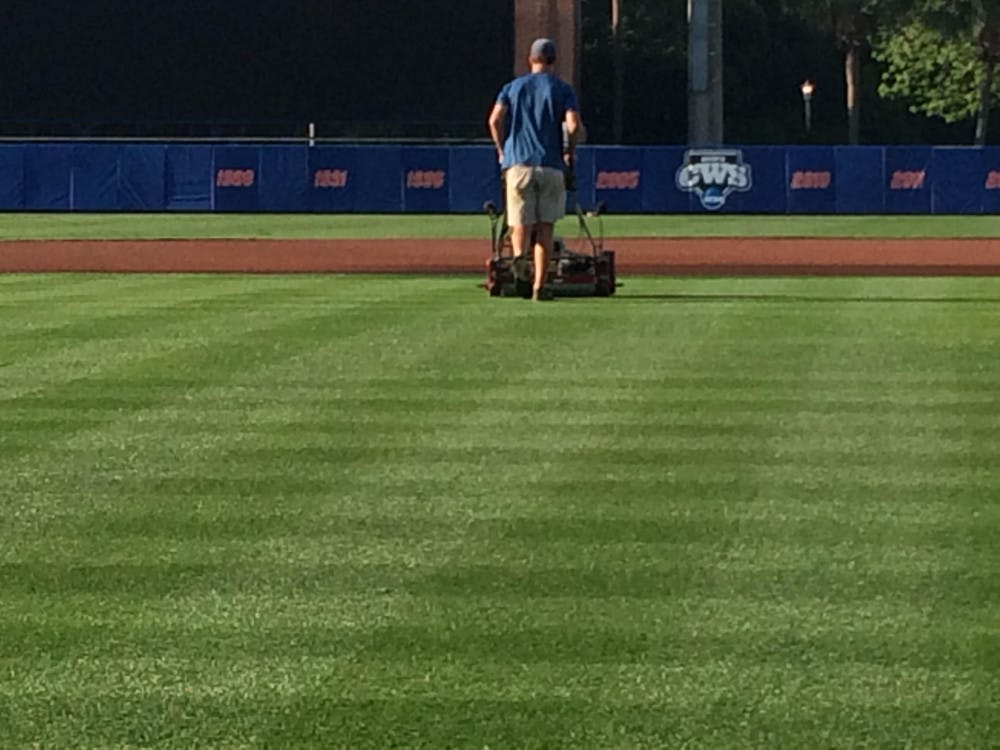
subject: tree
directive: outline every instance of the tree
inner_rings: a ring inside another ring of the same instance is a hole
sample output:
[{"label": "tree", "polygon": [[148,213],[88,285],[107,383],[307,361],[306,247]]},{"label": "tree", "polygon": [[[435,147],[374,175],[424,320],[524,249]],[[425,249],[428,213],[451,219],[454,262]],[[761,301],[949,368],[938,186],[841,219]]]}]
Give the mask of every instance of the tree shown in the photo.
[{"label": "tree", "polygon": [[863,57],[869,48],[873,33],[882,18],[891,16],[907,3],[902,0],[784,0],[784,6],[787,12],[799,16],[812,23],[823,26],[834,38],[837,47],[843,52],[849,143],[856,146],[860,141],[860,119],[859,90]]},{"label": "tree", "polygon": [[831,2],[833,17],[833,24],[838,45],[844,54],[847,97],[846,102],[848,121],[849,143],[856,146],[860,141],[860,109],[858,105],[858,91],[861,75],[861,63],[863,50],[867,47],[872,24],[872,16],[863,2]]},{"label": "tree", "polygon": [[897,28],[880,35],[873,54],[886,65],[879,88],[880,96],[908,101],[911,111],[939,117],[950,123],[976,116],[974,144],[985,145],[987,136],[990,110],[1000,95],[1000,77],[996,74],[1000,60],[1000,0],[924,0],[912,9]]},{"label": "tree", "polygon": [[[687,124],[684,106],[686,78],[686,32],[684,4],[657,0],[620,0],[617,38],[613,33],[609,0],[581,0],[583,28],[582,91],[589,142],[636,143],[684,142]],[[623,72],[627,62],[627,77]]]}]

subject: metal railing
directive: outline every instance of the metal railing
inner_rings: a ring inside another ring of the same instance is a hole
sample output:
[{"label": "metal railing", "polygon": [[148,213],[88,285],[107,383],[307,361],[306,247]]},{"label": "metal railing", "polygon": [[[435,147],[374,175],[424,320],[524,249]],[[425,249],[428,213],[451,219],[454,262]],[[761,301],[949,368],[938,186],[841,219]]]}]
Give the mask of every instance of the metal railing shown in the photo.
[{"label": "metal railing", "polygon": [[329,121],[324,122],[258,121],[123,121],[7,120],[0,118],[0,142],[82,142],[273,143],[382,143],[439,144],[488,143],[485,122],[460,121],[456,122],[361,122]]}]

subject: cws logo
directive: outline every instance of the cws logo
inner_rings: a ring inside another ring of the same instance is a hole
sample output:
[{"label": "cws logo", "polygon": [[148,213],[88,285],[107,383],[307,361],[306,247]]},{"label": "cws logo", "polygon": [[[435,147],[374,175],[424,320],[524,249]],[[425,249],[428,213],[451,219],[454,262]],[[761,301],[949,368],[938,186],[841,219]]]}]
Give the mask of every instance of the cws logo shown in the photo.
[{"label": "cws logo", "polygon": [[735,191],[745,192],[752,188],[752,173],[750,165],[743,163],[742,151],[736,150],[726,150],[706,149],[704,150],[688,150],[685,154],[684,163],[678,170],[676,176],[677,188],[685,192],[693,192],[697,194],[704,208],[714,211],[722,208],[730,194]]}]

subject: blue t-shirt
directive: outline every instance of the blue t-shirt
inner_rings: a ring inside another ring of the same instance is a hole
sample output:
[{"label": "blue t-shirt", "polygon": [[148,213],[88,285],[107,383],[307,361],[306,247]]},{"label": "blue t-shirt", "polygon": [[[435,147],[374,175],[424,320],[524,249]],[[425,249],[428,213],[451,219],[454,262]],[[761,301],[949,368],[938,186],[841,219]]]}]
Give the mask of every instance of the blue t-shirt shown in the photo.
[{"label": "blue t-shirt", "polygon": [[502,169],[515,165],[546,166],[561,169],[564,165],[562,157],[563,135],[562,127],[566,111],[578,109],[572,87],[556,76],[548,73],[529,73],[515,79],[504,86],[497,98],[497,103],[508,108],[508,127],[503,149]]}]

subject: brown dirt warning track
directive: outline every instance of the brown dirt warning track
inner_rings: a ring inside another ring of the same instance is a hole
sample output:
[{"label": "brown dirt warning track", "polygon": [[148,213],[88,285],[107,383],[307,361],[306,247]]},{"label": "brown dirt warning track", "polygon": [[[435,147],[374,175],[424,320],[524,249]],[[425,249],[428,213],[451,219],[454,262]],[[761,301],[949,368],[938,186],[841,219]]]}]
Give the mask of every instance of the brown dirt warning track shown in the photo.
[{"label": "brown dirt warning track", "polygon": [[[483,273],[489,253],[489,242],[472,239],[297,240],[212,240],[37,240],[0,242],[0,272],[193,272],[272,273]],[[669,238],[631,238],[607,240],[606,247],[615,251],[618,274],[656,275],[1000,275],[1000,238],[967,239]]]}]

